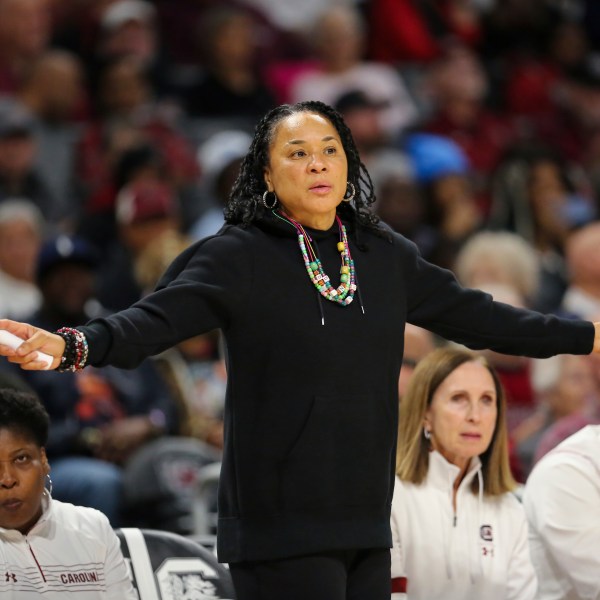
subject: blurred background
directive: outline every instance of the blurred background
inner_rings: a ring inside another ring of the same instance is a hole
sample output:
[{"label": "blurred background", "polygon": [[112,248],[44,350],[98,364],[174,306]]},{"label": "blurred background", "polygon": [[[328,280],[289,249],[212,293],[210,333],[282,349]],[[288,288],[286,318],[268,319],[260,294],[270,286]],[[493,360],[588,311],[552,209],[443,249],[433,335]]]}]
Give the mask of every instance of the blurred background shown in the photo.
[{"label": "blurred background", "polygon": [[[51,327],[77,324],[99,314],[124,308],[151,290],[170,261],[190,243],[218,231],[223,222],[222,210],[259,117],[276,104],[317,98],[338,108],[350,127],[377,190],[376,212],[394,229],[415,242],[426,259],[453,271],[464,285],[483,289],[501,301],[559,315],[600,320],[600,19],[600,4],[588,0],[255,0],[0,0],[0,315]],[[93,368],[71,375],[15,372],[3,361],[0,384],[35,390],[53,417],[50,451],[56,497],[104,509],[114,525],[159,523],[176,532],[201,535],[214,533],[214,495],[222,442],[222,416],[226,378],[225,353],[217,331],[179,345],[132,372]],[[597,357],[563,357],[541,361],[491,354],[509,396],[509,425],[515,475],[522,483],[538,458],[575,430],[600,419],[600,362]],[[417,361],[442,341],[409,326],[399,396]]]}]

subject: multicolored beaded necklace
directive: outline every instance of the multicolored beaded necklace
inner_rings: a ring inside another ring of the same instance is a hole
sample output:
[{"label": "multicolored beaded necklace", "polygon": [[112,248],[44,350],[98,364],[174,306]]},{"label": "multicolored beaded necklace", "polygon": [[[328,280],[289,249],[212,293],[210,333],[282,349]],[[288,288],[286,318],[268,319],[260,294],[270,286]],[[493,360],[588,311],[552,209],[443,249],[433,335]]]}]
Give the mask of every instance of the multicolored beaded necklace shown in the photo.
[{"label": "multicolored beaded necklace", "polygon": [[315,253],[311,243],[311,239],[302,225],[290,217],[282,211],[278,212],[273,210],[275,216],[291,225],[296,229],[298,236],[298,241],[306,268],[310,279],[320,294],[328,300],[346,306],[352,302],[357,288],[354,262],[351,256],[345,227],[337,215],[336,219],[340,234],[340,240],[337,244],[337,248],[341,255],[340,283],[337,288],[333,287],[329,278],[324,271],[320,260]]}]

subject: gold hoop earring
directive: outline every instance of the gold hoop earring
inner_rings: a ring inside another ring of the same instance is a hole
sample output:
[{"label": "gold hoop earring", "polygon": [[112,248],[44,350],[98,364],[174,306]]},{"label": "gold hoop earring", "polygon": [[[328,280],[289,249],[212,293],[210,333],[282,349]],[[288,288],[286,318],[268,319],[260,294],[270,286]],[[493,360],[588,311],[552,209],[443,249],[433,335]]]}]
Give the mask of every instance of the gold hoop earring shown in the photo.
[{"label": "gold hoop earring", "polygon": [[[352,201],[354,199],[355,193],[355,187],[353,183],[351,182],[347,182],[347,187],[351,188],[351,192],[349,196],[344,195],[343,200],[343,201],[348,202]],[[347,194],[348,190],[348,188],[346,192]]]},{"label": "gold hoop earring", "polygon": [[[262,198],[262,203],[264,207],[268,210],[271,210],[277,207],[278,201],[277,197],[274,192],[270,192],[266,190],[263,195]],[[267,201],[267,194],[272,193],[274,198],[273,202],[270,206]]]}]

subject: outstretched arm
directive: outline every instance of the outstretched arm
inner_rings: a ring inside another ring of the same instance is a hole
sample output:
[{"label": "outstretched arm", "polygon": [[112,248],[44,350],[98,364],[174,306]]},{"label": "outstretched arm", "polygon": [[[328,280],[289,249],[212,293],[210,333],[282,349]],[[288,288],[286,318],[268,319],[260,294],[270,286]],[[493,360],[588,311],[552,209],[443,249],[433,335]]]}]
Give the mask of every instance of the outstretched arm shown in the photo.
[{"label": "outstretched arm", "polygon": [[544,358],[559,354],[587,354],[600,351],[600,325],[585,320],[561,318],[552,314],[545,314],[518,308],[499,302],[494,302],[492,296],[481,291],[462,287],[451,271],[440,268],[422,259],[415,245],[404,238],[393,236],[398,243],[407,297],[407,322],[426,328],[444,338],[464,345],[475,350],[490,349],[504,354]]},{"label": "outstretched arm", "polygon": [[594,325],[595,329],[595,333],[594,344],[592,352],[595,353],[600,353],[600,322],[595,322]]},{"label": "outstretched arm", "polygon": [[16,349],[0,344],[0,356],[6,356],[9,361],[20,365],[23,370],[43,370],[48,368],[44,361],[39,360],[39,351],[52,357],[51,369],[56,369],[59,365],[65,349],[65,342],[62,337],[31,325],[6,319],[0,319],[0,330],[6,330],[25,341]]}]

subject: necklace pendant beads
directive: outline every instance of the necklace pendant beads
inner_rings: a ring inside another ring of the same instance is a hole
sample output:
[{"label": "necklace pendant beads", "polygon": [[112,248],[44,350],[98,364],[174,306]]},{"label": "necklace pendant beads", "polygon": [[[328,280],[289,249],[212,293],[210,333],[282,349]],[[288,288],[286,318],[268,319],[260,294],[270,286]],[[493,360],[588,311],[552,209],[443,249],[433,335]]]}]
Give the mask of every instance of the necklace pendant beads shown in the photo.
[{"label": "necklace pendant beads", "polygon": [[337,249],[340,253],[341,260],[340,273],[340,283],[336,288],[332,285],[329,277],[324,271],[320,260],[312,247],[310,238],[302,225],[284,214],[273,212],[276,216],[286,221],[296,228],[298,236],[298,242],[308,275],[313,284],[319,293],[328,300],[335,302],[343,306],[347,306],[353,301],[355,292],[357,288],[356,282],[354,262],[351,255],[345,227],[336,214],[336,219],[340,234],[340,240],[337,244]]}]

